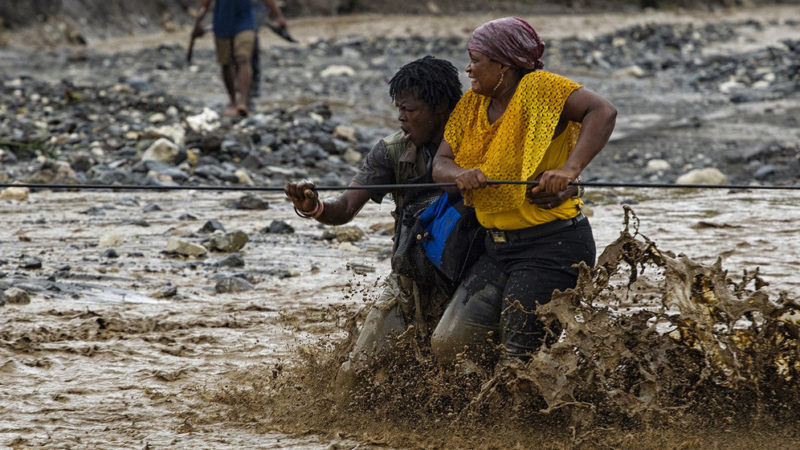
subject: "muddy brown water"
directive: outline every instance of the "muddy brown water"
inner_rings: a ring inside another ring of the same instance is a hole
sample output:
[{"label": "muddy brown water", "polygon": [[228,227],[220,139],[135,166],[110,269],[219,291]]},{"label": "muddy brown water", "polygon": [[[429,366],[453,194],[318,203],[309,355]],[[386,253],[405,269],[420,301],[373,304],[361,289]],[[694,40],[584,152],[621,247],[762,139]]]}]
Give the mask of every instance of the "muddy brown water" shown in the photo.
[{"label": "muddy brown water", "polygon": [[[73,447],[122,448],[173,447],[234,448],[320,448],[386,446],[379,438],[381,428],[344,433],[321,429],[313,433],[286,434],[303,426],[269,427],[269,420],[231,416],[219,394],[243,378],[248,382],[278,366],[291,367],[315,348],[344,338],[345,319],[380,292],[380,280],[389,270],[388,261],[381,257],[391,245],[389,236],[376,232],[390,223],[391,203],[369,204],[353,223],[367,232],[367,238],[350,246],[318,239],[324,228],[298,218],[280,194],[266,195],[273,207],[266,211],[243,211],[224,208],[239,194],[176,192],[36,192],[25,202],[0,200],[3,282],[21,278],[32,293],[31,304],[0,306],[0,446],[63,448]],[[771,299],[783,292],[797,299],[800,238],[797,209],[800,193],[789,191],[661,190],[589,189],[587,209],[600,251],[617,238],[623,227],[623,203],[632,205],[641,222],[641,232],[656,242],[660,249],[684,254],[707,266],[719,259],[732,276],[759,268]],[[216,294],[212,275],[237,272],[210,265],[226,256],[215,252],[202,259],[174,258],[162,253],[171,235],[199,243],[200,235],[191,236],[209,219],[220,220],[228,231],[241,229],[251,236],[242,253],[256,290],[234,294]],[[791,17],[792,6],[693,14],[679,12],[550,17],[540,22],[542,35],[559,38],[580,29],[585,37],[638,23],[743,20],[755,15],[764,19]],[[489,16],[438,18],[432,27],[418,17],[385,17],[367,16],[298,20],[293,31],[301,39],[361,33],[464,34]],[[798,448],[797,434],[769,440],[770,429],[732,443],[725,427],[715,434],[675,435],[665,430],[663,439],[644,445],[701,448],[707,443],[749,447]],[[120,51],[172,42],[184,44],[186,32],[92,43],[100,51]],[[786,36],[767,31],[757,36],[747,36],[720,51],[735,51],[772,42]],[[289,222],[298,232],[290,235],[261,234],[260,230],[277,218]],[[114,232],[124,241],[114,247],[121,257],[104,258],[100,238]],[[41,258],[42,270],[26,270],[18,267],[22,255]],[[636,436],[614,430],[622,447],[637,448]],[[97,206],[109,206],[101,217],[81,213]],[[162,298],[157,294],[170,285],[178,288],[175,296]],[[143,206],[156,202],[163,210],[144,214]],[[640,126],[621,116],[619,130]],[[374,272],[354,273],[352,265],[372,266]],[[125,223],[129,219],[146,219],[149,228]],[[551,443],[555,447],[579,445],[574,441]],[[448,436],[441,436],[438,447],[448,447]],[[281,45],[267,34],[267,45]],[[182,214],[192,214],[196,219],[180,220]],[[274,272],[295,274],[282,279]],[[71,269],[56,273],[65,264]]]},{"label": "muddy brown water", "polygon": [[[362,307],[377,290],[376,284],[388,271],[388,261],[377,256],[390,245],[390,237],[369,231],[387,223],[392,204],[369,204],[353,223],[367,231],[367,238],[353,246],[315,239],[324,231],[314,223],[298,218],[279,194],[267,195],[273,207],[265,211],[241,211],[223,207],[239,194],[179,191],[158,193],[64,192],[36,192],[25,202],[3,200],[0,204],[5,281],[17,276],[43,280],[65,263],[72,269],[56,278],[57,282],[77,286],[75,295],[55,295],[50,290],[33,294],[29,305],[5,305],[0,312],[0,444],[18,446],[136,448],[147,446],[256,447],[260,448],[350,446],[358,444],[358,437],[329,435],[295,437],[228,421],[221,412],[215,421],[213,412],[223,408],[210,400],[235,372],[263,370],[277,363],[291,365],[301,348],[343,338],[343,313]],[[706,190],[594,190],[588,210],[600,250],[617,238],[622,228],[621,199],[633,203],[644,233],[656,241],[661,249],[681,253],[708,265],[719,257],[731,274],[759,267],[771,293],[797,293],[800,237],[796,211],[800,199],[797,193],[774,191],[730,192]],[[248,269],[257,273],[275,268],[297,271],[296,276],[284,278],[263,274],[254,291],[235,294],[215,294],[208,264],[225,256],[217,253],[200,260],[172,258],[162,252],[169,236],[189,236],[210,219],[220,220],[228,230],[242,229],[251,236],[242,252]],[[115,247],[120,258],[104,258],[99,238],[113,231],[125,241]],[[298,232],[290,235],[260,234],[259,230],[277,218],[289,222]],[[20,255],[36,256],[44,262],[41,271],[16,268]],[[157,299],[155,293],[168,282],[177,287],[177,296]],[[89,216],[80,212],[98,206],[114,206],[103,216]],[[358,275],[348,268],[355,262],[377,270]],[[124,225],[131,217],[147,220],[149,227]],[[143,214],[143,205],[157,203],[163,210]],[[194,214],[195,220],[177,220],[183,214]]]}]

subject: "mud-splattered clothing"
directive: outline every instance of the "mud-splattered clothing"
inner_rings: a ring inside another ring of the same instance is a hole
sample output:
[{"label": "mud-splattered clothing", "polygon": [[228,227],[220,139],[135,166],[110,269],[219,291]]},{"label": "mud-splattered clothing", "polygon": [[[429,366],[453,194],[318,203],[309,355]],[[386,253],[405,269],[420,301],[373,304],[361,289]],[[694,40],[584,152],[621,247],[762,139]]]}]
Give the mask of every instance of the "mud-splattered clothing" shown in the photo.
[{"label": "mud-splattered clothing", "polygon": [[[337,376],[337,388],[346,389],[359,371],[365,367],[373,356],[382,350],[391,337],[401,334],[410,324],[415,323],[421,332],[430,332],[438,321],[451,292],[442,286],[426,285],[392,271],[386,278],[383,291],[370,310],[348,359],[342,366]],[[436,150],[435,145],[427,145],[420,148],[402,138],[402,131],[378,141],[365,157],[360,169],[353,179],[354,183],[364,185],[380,184],[384,185],[431,182],[430,171],[433,156]],[[379,204],[389,192],[398,206],[393,214],[396,221],[395,230],[398,230],[398,218],[402,216],[404,205],[412,205],[413,199],[407,190],[371,190],[371,199]]]},{"label": "mud-splattered clothing", "polygon": [[433,335],[435,350],[444,359],[451,359],[466,347],[477,353],[484,352],[488,341],[504,345],[509,356],[522,358],[539,348],[546,335],[546,330],[533,312],[538,304],[547,303],[555,289],[563,290],[574,287],[579,273],[572,265],[583,262],[590,266],[594,265],[596,249],[588,219],[581,215],[571,223],[550,233],[536,235],[534,226],[529,235],[509,233],[505,242],[496,242],[487,235],[485,254],[473,265],[451,301]]}]

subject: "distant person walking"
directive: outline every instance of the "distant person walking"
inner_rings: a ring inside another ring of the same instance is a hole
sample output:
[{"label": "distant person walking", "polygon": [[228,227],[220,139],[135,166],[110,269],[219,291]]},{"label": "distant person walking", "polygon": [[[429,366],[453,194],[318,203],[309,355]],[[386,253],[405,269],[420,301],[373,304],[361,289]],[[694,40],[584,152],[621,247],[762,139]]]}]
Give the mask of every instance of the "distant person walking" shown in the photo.
[{"label": "distant person walking", "polygon": [[[242,117],[249,115],[248,102],[252,80],[253,70],[251,60],[253,53],[257,30],[252,0],[200,0],[200,11],[197,18],[193,35],[200,36],[204,33],[202,22],[213,3],[213,26],[217,59],[221,67],[221,75],[230,100],[229,105],[224,112],[225,116]],[[278,27],[286,29],[286,22],[275,0],[263,0],[270,10]]]}]

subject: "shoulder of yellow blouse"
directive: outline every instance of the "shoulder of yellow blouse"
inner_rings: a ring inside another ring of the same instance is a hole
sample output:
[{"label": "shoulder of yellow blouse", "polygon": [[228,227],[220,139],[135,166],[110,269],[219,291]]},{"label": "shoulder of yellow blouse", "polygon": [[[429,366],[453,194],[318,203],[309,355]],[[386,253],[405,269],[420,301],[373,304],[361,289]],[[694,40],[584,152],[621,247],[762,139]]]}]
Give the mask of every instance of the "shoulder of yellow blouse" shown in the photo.
[{"label": "shoulder of yellow blouse", "polygon": [[573,81],[561,75],[543,70],[537,70],[527,74],[521,79],[520,83],[526,85],[535,85],[551,83],[566,84],[578,84]]}]

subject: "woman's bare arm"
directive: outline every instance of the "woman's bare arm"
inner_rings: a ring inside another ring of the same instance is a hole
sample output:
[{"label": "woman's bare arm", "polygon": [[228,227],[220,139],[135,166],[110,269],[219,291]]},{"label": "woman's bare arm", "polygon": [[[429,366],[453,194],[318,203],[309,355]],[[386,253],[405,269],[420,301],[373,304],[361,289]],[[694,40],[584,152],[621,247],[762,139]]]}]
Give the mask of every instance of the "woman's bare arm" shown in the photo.
[{"label": "woman's bare arm", "polygon": [[556,192],[564,190],[570,182],[574,181],[591,161],[602,149],[607,143],[615,125],[617,110],[611,103],[599,95],[585,88],[581,88],[573,92],[568,98],[564,106],[560,120],[581,123],[581,133],[567,161],[562,167],[544,172],[540,179],[540,184],[534,188],[533,193],[541,191]]}]

